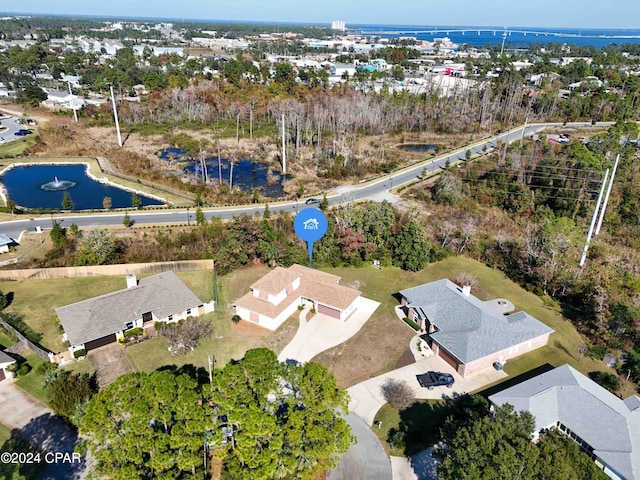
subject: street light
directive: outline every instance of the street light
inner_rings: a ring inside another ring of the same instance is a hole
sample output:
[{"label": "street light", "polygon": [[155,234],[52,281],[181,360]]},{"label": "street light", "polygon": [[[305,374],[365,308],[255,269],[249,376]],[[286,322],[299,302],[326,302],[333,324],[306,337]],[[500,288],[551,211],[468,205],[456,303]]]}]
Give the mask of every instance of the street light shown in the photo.
[{"label": "street light", "polygon": [[190,220],[189,207],[187,207],[187,215],[188,227],[190,224]]}]

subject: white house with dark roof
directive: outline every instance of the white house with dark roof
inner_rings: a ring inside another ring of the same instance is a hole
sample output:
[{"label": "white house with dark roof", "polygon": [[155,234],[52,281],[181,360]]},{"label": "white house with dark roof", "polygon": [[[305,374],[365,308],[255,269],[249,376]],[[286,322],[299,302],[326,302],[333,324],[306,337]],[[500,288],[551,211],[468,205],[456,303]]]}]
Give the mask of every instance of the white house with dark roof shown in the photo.
[{"label": "white house with dark roof", "polygon": [[312,303],[318,312],[344,321],[354,312],[356,303],[361,294],[358,290],[338,285],[341,277],[295,264],[287,268],[277,267],[252,285],[249,292],[235,302],[236,314],[245,320],[251,321],[271,330],[275,330],[296,311],[299,305],[304,301]]},{"label": "white house with dark roof", "polygon": [[484,302],[472,295],[469,287],[460,287],[447,279],[436,281],[400,291],[402,304],[406,311],[406,316],[420,325],[432,350],[454,368],[460,375],[465,376],[486,368],[497,362],[501,363],[546,345],[550,335],[554,330],[525,312],[503,314],[514,307],[507,300],[499,299]]},{"label": "white house with dark roof", "polygon": [[12,378],[13,373],[8,370],[9,366],[16,363],[16,360],[8,355],[4,351],[0,350],[0,382],[6,378]]},{"label": "white house with dark roof", "polygon": [[116,341],[123,336],[125,331],[134,328],[149,326],[157,322],[174,322],[191,316],[195,317],[214,310],[214,302],[203,303],[173,272],[170,271],[137,280],[135,275],[126,275],[127,288],[55,309],[64,331],[64,338],[70,342],[70,352],[82,349],[88,351]]},{"label": "white house with dark roof", "polygon": [[631,480],[640,478],[640,397],[634,395],[623,400],[611,393],[570,366],[565,364],[493,395],[488,398],[494,405],[501,406],[508,403],[515,407],[515,411],[529,411],[535,418],[536,437],[542,429],[557,428],[578,443],[582,450],[591,456],[611,479]]},{"label": "white house with dark roof", "polygon": [[9,252],[9,247],[15,243],[11,238],[4,234],[0,234],[0,253],[5,253]]}]

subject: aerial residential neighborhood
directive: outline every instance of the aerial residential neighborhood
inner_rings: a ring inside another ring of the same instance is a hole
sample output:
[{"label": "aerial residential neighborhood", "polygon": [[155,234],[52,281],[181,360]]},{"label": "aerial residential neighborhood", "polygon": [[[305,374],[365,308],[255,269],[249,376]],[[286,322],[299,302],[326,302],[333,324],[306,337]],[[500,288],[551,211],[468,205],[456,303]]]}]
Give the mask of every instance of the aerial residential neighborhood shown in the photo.
[{"label": "aerial residential neighborhood", "polygon": [[110,6],[24,5],[25,12],[0,15],[0,474],[0,478],[118,478],[459,480],[496,478],[626,480],[640,478],[640,287],[639,275],[640,31],[606,12],[594,21],[591,7],[578,5],[543,5],[528,18],[516,7],[493,8],[492,22],[523,26],[472,26],[489,20],[474,2],[458,0],[454,23],[447,6],[371,3],[357,22],[345,6],[319,4],[300,18],[276,1],[268,10],[263,4],[204,6],[130,5],[132,19]]}]

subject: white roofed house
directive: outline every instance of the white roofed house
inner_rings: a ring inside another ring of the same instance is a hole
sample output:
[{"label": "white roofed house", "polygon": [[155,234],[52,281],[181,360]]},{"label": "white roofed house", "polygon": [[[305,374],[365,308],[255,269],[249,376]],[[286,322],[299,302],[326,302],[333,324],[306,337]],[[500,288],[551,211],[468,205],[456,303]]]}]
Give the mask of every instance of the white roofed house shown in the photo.
[{"label": "white roofed house", "polygon": [[592,457],[596,463],[610,478],[618,480],[630,480],[640,478],[640,397],[633,395],[623,400],[611,393],[570,366],[563,365],[499,392],[488,397],[492,404],[499,406],[510,404],[518,411],[529,411],[535,418],[534,440],[538,437],[542,430],[554,428],[565,434],[578,444],[582,450]]},{"label": "white roofed house", "polygon": [[124,332],[133,328],[150,326],[157,322],[175,322],[191,316],[195,317],[214,310],[214,302],[203,303],[173,272],[170,271],[137,280],[135,275],[128,275],[126,279],[127,288],[55,309],[64,331],[64,337],[70,344],[69,350],[73,352],[83,349],[88,351],[116,341],[124,336]]},{"label": "white roofed house", "polygon": [[546,345],[554,330],[525,312],[507,313],[515,307],[505,299],[482,301],[471,294],[470,287],[460,287],[447,279],[436,281],[400,291],[402,305],[408,318],[416,322],[423,329],[424,337],[434,353],[442,358],[463,377],[489,367],[496,363],[504,364],[508,360]]}]

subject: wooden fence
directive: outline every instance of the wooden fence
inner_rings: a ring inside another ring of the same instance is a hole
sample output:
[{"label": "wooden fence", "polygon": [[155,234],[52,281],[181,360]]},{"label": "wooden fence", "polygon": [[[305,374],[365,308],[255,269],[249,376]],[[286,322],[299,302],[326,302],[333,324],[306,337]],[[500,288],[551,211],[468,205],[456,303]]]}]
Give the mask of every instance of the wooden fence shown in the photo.
[{"label": "wooden fence", "polygon": [[40,268],[9,270],[0,270],[0,281],[8,281],[13,280],[18,281],[40,279],[69,278],[95,276],[109,276],[133,274],[150,274],[161,273],[165,271],[192,271],[213,269],[214,262],[210,259],[206,260],[197,260],[166,262],[125,264],[94,266]]}]

